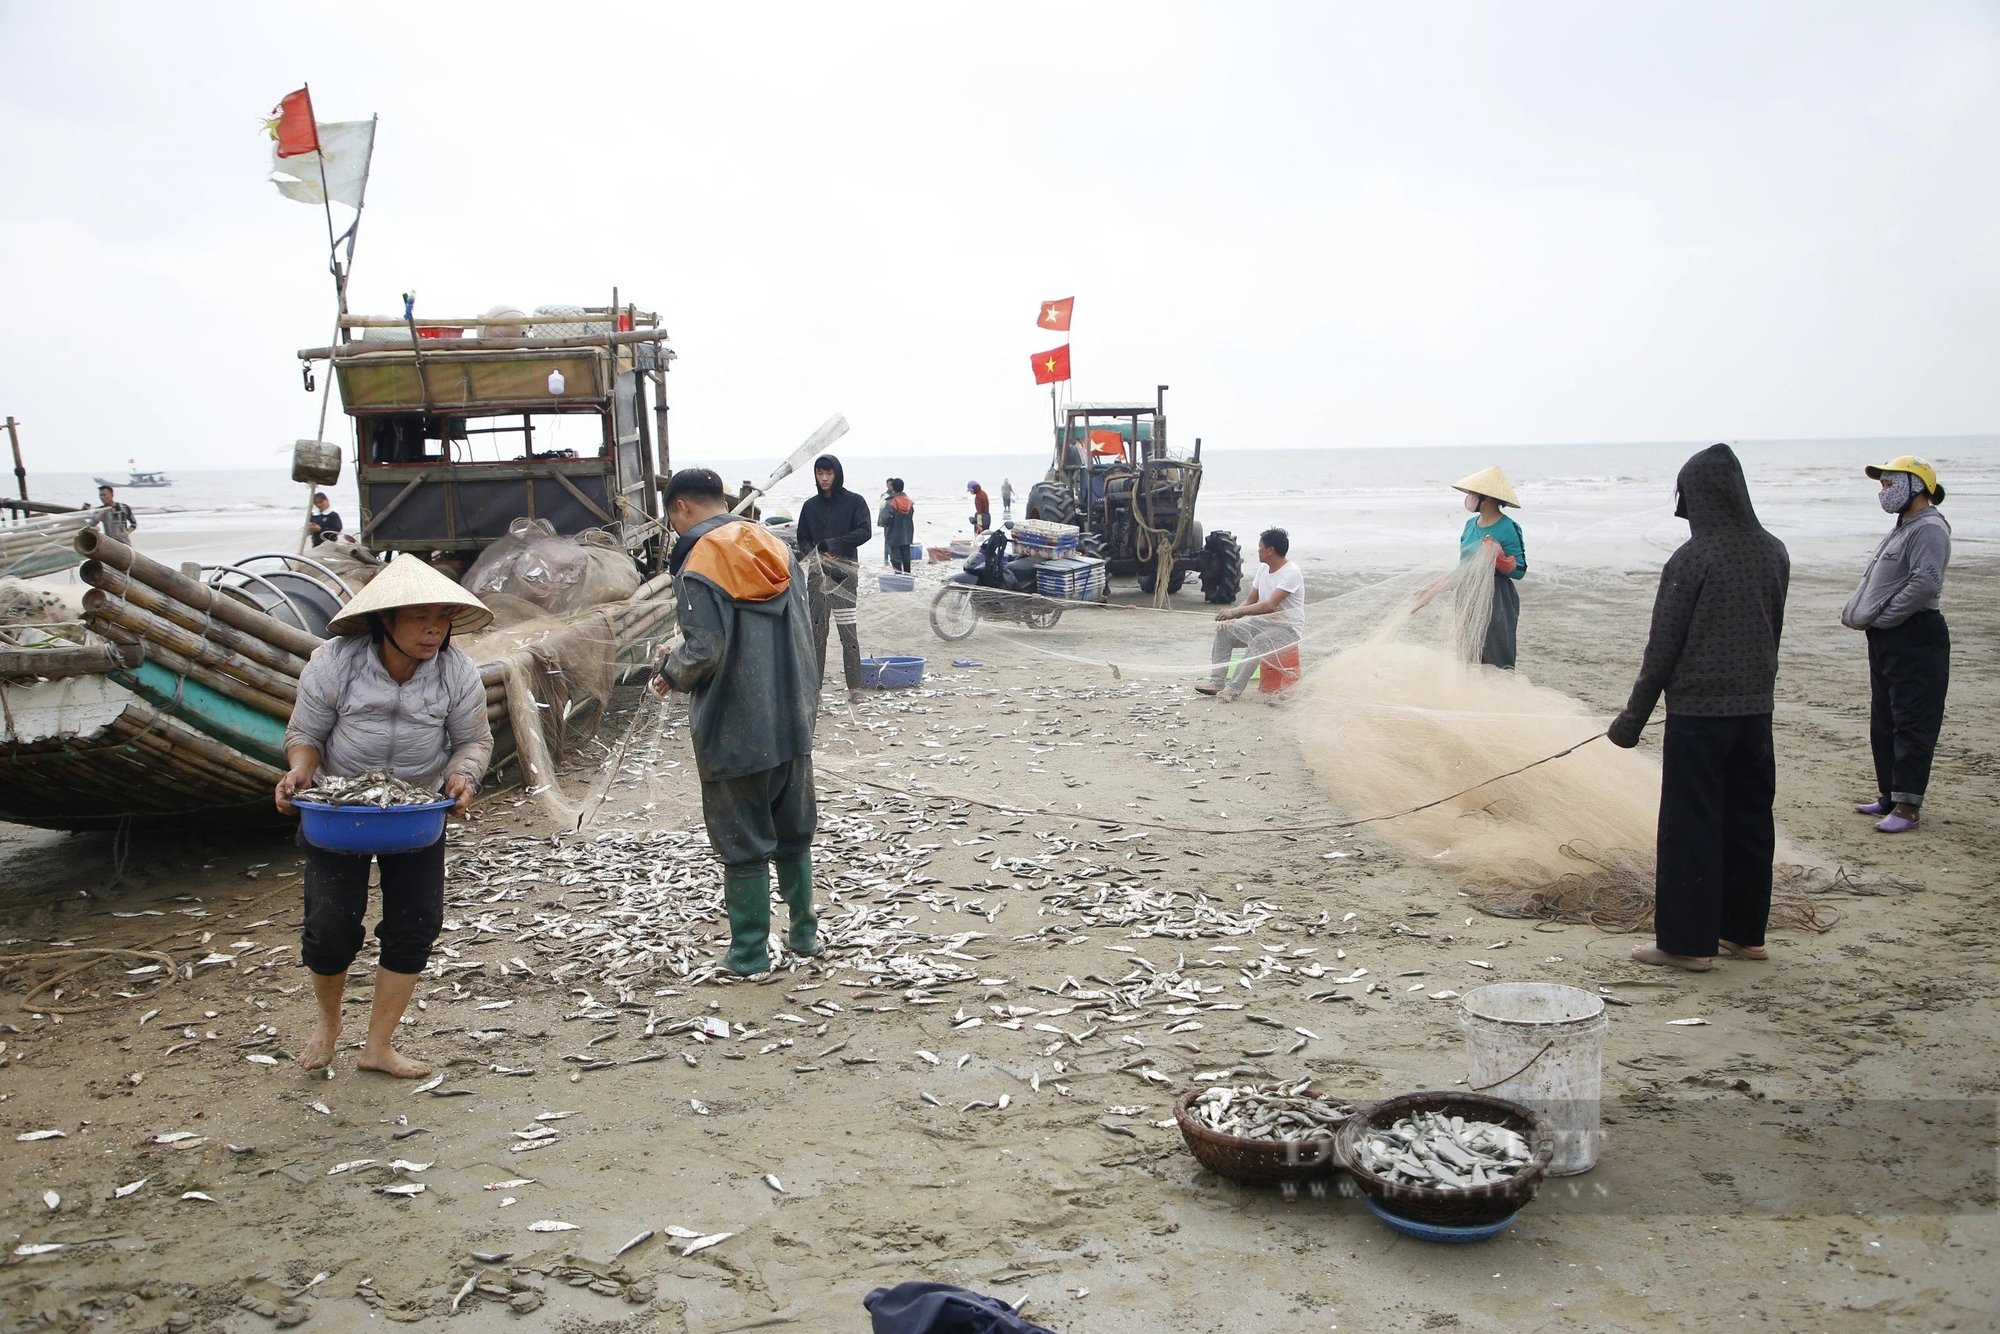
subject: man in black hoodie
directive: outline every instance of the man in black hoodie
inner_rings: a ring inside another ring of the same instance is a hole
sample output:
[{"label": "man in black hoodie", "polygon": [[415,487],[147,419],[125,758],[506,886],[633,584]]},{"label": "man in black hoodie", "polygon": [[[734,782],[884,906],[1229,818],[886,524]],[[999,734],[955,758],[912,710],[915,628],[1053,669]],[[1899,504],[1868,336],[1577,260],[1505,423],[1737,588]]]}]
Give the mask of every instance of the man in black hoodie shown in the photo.
[{"label": "man in black hoodie", "polygon": [[798,555],[808,574],[813,632],[820,672],[823,677],[829,619],[838,628],[842,644],[844,676],[850,697],[861,688],[862,679],[856,611],[858,587],[858,551],[873,535],[872,517],[865,499],[844,487],[844,471],[838,458],[829,454],[815,459],[814,472],[818,493],[804,502],[795,527]]},{"label": "man in black hoodie", "polygon": [[1687,518],[1692,534],[1663,568],[1642,665],[1627,705],[1607,729],[1610,741],[1626,749],[1635,746],[1663,691],[1668,702],[1656,855],[1655,945],[1632,950],[1634,961],[1698,971],[1710,969],[1716,951],[1763,960],[1773,872],[1775,769],[1771,718],[1789,570],[1788,551],[1757,520],[1739,460],[1726,445],[1716,444],[1690,458],[1678,475],[1676,516]]}]

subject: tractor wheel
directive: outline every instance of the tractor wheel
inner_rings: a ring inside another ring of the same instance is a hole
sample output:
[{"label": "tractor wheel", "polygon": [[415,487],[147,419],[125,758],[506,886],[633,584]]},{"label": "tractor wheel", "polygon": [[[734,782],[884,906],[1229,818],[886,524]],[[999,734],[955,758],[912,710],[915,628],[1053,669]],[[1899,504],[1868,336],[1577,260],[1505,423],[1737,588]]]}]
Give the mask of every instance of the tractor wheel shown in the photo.
[{"label": "tractor wheel", "polygon": [[1218,531],[1209,534],[1205,542],[1201,575],[1204,600],[1210,604],[1227,605],[1238,601],[1242,586],[1242,550],[1232,534]]},{"label": "tractor wheel", "polygon": [[1079,540],[1079,555],[1095,559],[1103,559],[1106,555],[1106,545],[1102,534],[1092,533],[1082,535]]},{"label": "tractor wheel", "polygon": [[1030,486],[1025,507],[1025,519],[1074,525],[1076,521],[1076,511],[1073,497],[1066,487],[1045,481]]},{"label": "tractor wheel", "polygon": [[[1154,569],[1149,568],[1136,577],[1140,591],[1149,596],[1153,594],[1157,586],[1157,577]],[[1183,588],[1186,576],[1186,571],[1176,568],[1169,577],[1168,590],[1170,594],[1179,593]]]}]

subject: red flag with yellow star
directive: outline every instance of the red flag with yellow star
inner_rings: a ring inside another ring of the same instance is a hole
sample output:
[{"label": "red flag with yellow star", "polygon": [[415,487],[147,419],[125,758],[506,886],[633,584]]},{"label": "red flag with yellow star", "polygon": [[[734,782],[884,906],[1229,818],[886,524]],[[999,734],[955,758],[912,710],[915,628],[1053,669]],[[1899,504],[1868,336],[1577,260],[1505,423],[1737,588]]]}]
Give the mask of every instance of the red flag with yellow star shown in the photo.
[{"label": "red flag with yellow star", "polygon": [[1031,360],[1037,385],[1069,380],[1071,376],[1070,361],[1070,349],[1067,344],[1047,351],[1035,354]]}]

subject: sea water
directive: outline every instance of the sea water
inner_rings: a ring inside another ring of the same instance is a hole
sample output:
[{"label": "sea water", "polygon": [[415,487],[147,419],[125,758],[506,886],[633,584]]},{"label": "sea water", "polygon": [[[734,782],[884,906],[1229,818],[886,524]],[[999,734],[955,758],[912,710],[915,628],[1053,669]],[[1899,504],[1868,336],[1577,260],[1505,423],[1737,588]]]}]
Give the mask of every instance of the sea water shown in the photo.
[{"label": "sea water", "polygon": [[[1465,513],[1452,481],[1497,463],[1515,485],[1532,569],[1653,569],[1686,537],[1686,524],[1673,516],[1675,474],[1703,442],[1375,449],[1240,449],[1206,446],[1198,515],[1205,528],[1235,532],[1248,552],[1263,528],[1285,527],[1297,556],[1359,569],[1400,569],[1455,561]],[[1732,442],[1743,462],[1759,517],[1790,548],[1795,566],[1858,567],[1889,524],[1861,467],[1908,452],[1930,459],[1946,489],[1957,554],[1991,555],[2000,541],[2000,435],[1970,437]],[[265,552],[297,552],[309,491],[278,468],[174,472],[172,487],[118,489],[137,514],[139,549],[167,563],[221,563]],[[848,484],[876,511],[887,476],[901,477],[916,504],[918,542],[933,546],[970,533],[967,481],[978,480],[988,492],[995,522],[1002,520],[1001,483],[1011,479],[1016,493],[1014,517],[1023,517],[1027,489],[1048,469],[1046,453],[882,455],[840,450]],[[30,473],[30,495],[39,500],[94,504],[96,482],[90,474]],[[765,475],[777,460],[710,457],[683,443],[672,460],[676,466],[713,465],[730,486]],[[795,511],[812,489],[809,469],[775,486],[767,508]],[[350,474],[327,493],[351,532],[358,524],[358,502]]]}]

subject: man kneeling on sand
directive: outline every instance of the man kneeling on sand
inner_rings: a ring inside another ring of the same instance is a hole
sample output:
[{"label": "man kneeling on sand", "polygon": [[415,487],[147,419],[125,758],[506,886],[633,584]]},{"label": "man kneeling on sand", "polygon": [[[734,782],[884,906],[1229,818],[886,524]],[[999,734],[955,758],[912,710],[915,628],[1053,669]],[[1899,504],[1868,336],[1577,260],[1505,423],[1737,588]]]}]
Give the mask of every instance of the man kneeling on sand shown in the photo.
[{"label": "man kneeling on sand", "polygon": [[[1201,693],[1228,703],[1239,698],[1256,668],[1270,656],[1302,640],[1305,623],[1305,581],[1300,567],[1288,559],[1289,537],[1283,528],[1270,528],[1259,535],[1258,555],[1263,567],[1257,574],[1252,591],[1238,607],[1219,613],[1211,652],[1212,669],[1210,681],[1195,688]],[[1242,648],[1243,656],[1231,667],[1232,652]]]}]

